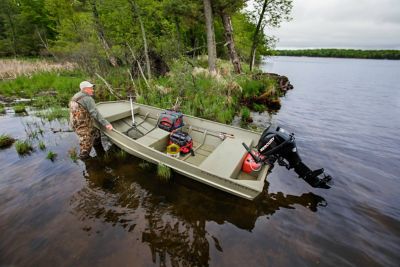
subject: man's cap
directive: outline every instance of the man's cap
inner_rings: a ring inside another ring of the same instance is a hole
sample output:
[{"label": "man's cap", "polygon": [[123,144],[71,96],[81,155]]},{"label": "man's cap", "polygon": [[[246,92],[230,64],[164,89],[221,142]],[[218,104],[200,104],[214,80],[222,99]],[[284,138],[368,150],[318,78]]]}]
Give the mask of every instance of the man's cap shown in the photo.
[{"label": "man's cap", "polygon": [[84,81],[80,83],[80,89],[82,90],[87,87],[92,87],[95,85],[87,81]]}]

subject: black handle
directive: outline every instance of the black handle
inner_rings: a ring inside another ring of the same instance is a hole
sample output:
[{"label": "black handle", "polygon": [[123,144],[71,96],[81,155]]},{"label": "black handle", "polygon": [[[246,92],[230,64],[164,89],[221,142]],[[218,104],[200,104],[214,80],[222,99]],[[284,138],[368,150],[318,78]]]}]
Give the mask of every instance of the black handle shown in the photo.
[{"label": "black handle", "polygon": [[255,161],[257,163],[261,162],[261,159],[260,158],[253,154],[249,147],[243,142],[242,144],[246,150],[252,157]]}]

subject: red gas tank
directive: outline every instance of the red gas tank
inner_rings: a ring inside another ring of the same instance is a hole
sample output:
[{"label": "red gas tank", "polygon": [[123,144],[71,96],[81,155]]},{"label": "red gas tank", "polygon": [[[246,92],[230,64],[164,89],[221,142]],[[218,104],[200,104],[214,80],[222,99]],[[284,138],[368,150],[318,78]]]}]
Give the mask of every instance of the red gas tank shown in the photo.
[{"label": "red gas tank", "polygon": [[[242,171],[246,173],[251,174],[252,172],[256,172],[261,170],[262,164],[260,163],[256,163],[252,156],[251,157],[250,153],[247,154],[242,166]],[[259,157],[261,155],[257,152],[253,151],[253,155],[254,154]]]}]

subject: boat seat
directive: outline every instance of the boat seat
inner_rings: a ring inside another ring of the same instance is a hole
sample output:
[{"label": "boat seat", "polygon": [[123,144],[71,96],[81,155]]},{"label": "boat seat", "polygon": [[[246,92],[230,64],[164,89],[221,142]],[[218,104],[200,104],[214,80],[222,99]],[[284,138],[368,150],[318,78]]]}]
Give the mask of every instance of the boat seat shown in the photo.
[{"label": "boat seat", "polygon": [[238,176],[242,166],[243,161],[248,152],[245,149],[242,144],[243,142],[250,147],[252,143],[252,139],[226,138],[200,165],[199,167],[210,173],[226,178],[235,178]]},{"label": "boat seat", "polygon": [[143,145],[156,148],[157,149],[161,149],[161,148],[165,149],[165,146],[169,137],[170,133],[169,132],[164,130],[157,127],[144,136],[137,139],[136,141]]}]

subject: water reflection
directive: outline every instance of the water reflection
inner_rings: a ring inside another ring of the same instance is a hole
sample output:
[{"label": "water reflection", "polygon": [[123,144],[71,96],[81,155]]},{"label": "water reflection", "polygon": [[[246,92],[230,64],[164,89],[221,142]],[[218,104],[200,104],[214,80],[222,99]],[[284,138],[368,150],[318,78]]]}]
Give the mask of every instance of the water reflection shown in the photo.
[{"label": "water reflection", "polygon": [[142,242],[150,248],[153,262],[161,265],[184,266],[208,266],[210,259],[210,245],[222,253],[224,249],[218,239],[207,231],[207,222],[213,222],[220,224],[230,223],[239,228],[251,231],[255,226],[257,219],[263,216],[269,218],[282,208],[294,209],[298,204],[314,212],[327,205],[326,201],[321,197],[312,193],[307,193],[300,196],[288,195],[281,193],[268,193],[266,189],[263,195],[257,200],[252,202],[235,197],[190,180],[177,174],[168,183],[157,180],[155,167],[141,168],[139,159],[128,157],[122,160],[117,158],[97,159],[85,160],[86,169],[83,174],[88,184],[75,194],[71,200],[72,211],[86,226],[82,229],[87,232],[93,231],[92,226],[98,221],[107,223],[117,227],[121,227],[126,231],[140,237]]}]

